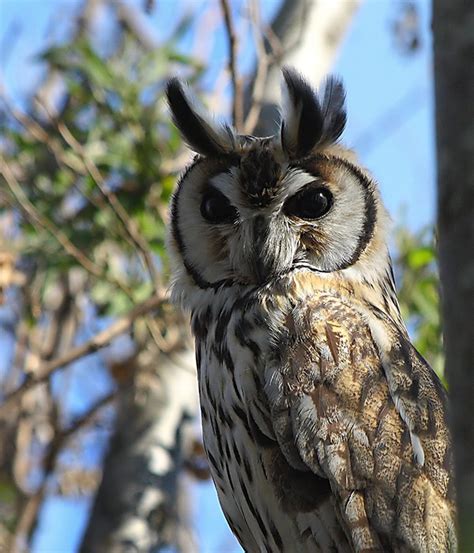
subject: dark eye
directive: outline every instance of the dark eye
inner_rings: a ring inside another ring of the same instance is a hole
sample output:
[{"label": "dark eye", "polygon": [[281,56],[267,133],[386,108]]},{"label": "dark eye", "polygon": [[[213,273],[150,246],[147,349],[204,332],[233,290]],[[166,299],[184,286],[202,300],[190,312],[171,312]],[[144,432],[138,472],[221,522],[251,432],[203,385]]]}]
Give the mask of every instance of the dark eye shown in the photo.
[{"label": "dark eye", "polygon": [[230,203],[226,196],[214,188],[209,188],[204,194],[201,204],[200,210],[202,215],[206,221],[217,224],[226,223],[232,223],[237,219],[238,215],[237,210]]},{"label": "dark eye", "polygon": [[330,191],[326,188],[319,186],[312,186],[310,185],[298,192],[287,201],[284,208],[284,212],[288,215],[308,220],[318,219],[327,213],[331,207],[333,202],[333,197]]}]

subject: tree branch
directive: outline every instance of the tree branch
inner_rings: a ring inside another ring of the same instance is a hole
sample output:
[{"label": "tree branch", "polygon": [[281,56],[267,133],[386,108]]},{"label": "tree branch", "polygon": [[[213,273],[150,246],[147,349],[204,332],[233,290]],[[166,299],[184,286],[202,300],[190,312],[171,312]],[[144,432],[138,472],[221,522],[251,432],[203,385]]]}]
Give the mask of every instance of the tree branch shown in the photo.
[{"label": "tree branch", "polygon": [[51,221],[43,216],[34,206],[23,191],[8,163],[4,160],[0,159],[0,172],[3,176],[12,195],[15,199],[16,205],[22,210],[24,214],[33,225],[37,225],[46,230],[64,249],[73,258],[88,272],[98,278],[101,278],[120,288],[130,299],[133,299],[133,293],[126,285],[117,279],[107,276],[105,270],[91,260],[69,240],[69,238]]},{"label": "tree branch", "polygon": [[86,256],[82,251],[78,249],[58,227],[39,213],[27,197],[18,183],[10,166],[5,160],[0,160],[0,172],[4,177],[8,187],[18,203],[18,205],[31,221],[36,223],[49,232],[80,265],[89,272],[98,277],[103,276],[103,270]]},{"label": "tree branch", "polygon": [[59,433],[56,439],[59,443],[61,447],[64,443],[64,442],[78,432],[78,431],[87,426],[92,422],[102,408],[112,402],[117,396],[117,392],[113,391],[101,398],[83,415],[74,420],[74,421],[70,426]]},{"label": "tree branch", "polygon": [[53,439],[50,445],[44,461],[44,472],[42,482],[36,491],[28,497],[22,511],[15,530],[14,546],[19,553],[28,545],[35,527],[41,505],[47,492],[47,487],[50,476],[54,472],[58,457],[67,440],[80,430],[92,422],[102,408],[110,403],[117,395],[116,390],[99,399],[83,416],[78,418],[66,429],[57,433]]},{"label": "tree branch", "polygon": [[160,306],[167,298],[163,294],[153,296],[137,306],[129,312],[129,314],[119,319],[103,331],[97,334],[87,342],[72,349],[64,355],[45,364],[37,372],[37,376],[28,375],[25,381],[15,390],[5,397],[3,403],[0,407],[0,415],[3,411],[7,411],[11,403],[15,401],[28,390],[37,385],[47,380],[52,373],[59,369],[80,358],[95,352],[110,343],[111,340],[129,329],[132,324],[137,318],[146,314]]},{"label": "tree branch", "polygon": [[227,36],[229,51],[229,61],[228,65],[233,89],[232,118],[234,127],[241,132],[243,125],[243,91],[242,82],[238,75],[237,65],[238,43],[237,37],[228,0],[220,0],[221,8],[223,14]]},{"label": "tree branch", "polygon": [[114,192],[107,187],[103,177],[95,163],[85,154],[83,146],[78,142],[64,123],[59,122],[57,126],[60,133],[66,142],[81,159],[90,175],[96,184],[103,196],[108,203],[120,222],[144,259],[144,263],[149,273],[157,293],[160,285],[160,279],[147,244],[142,238],[134,221],[130,218]]},{"label": "tree branch", "polygon": [[244,123],[244,132],[247,134],[252,134],[256,127],[261,113],[263,97],[271,56],[267,53],[262,33],[259,4],[257,0],[252,0],[249,7],[250,18],[257,56],[256,55],[257,67],[251,93],[250,107]]},{"label": "tree branch", "polygon": [[[32,116],[22,113],[9,103],[2,90],[0,88],[0,96],[5,104],[7,109],[11,115],[27,132],[34,139],[45,144],[51,152],[60,167],[67,167],[75,173],[84,176],[88,174],[87,168],[81,160],[78,164],[77,158],[65,155],[65,151],[57,139],[55,139],[38,124]],[[80,194],[97,209],[102,209],[108,202],[103,196],[97,197],[87,194],[74,180],[73,185]],[[119,234],[131,247],[136,247],[124,228],[120,225],[119,230]],[[164,172],[174,172],[182,169],[184,162],[182,161],[178,164],[179,161],[173,160],[173,165],[168,165],[174,169],[167,170],[163,167]],[[46,111],[50,121],[54,122],[51,114],[45,104],[40,104],[44,111]]]},{"label": "tree branch", "polygon": [[[280,65],[284,62],[303,72],[312,83],[318,84],[329,71],[335,55],[360,0],[347,0],[343,2],[330,2],[311,0],[283,0],[279,10],[270,27],[264,34],[269,44],[268,50],[272,52],[274,62],[269,65],[262,95],[261,110],[258,124],[255,133],[260,136],[268,136],[275,132],[275,122],[279,120],[279,113],[281,72]],[[252,94],[255,75],[245,93],[245,106],[248,111],[252,104]]]}]

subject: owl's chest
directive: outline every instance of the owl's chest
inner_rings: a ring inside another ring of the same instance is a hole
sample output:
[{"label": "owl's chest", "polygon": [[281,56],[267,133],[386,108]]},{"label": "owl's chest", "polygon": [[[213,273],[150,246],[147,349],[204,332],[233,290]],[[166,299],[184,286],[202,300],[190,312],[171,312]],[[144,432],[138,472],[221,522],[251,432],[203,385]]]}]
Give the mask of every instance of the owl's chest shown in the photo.
[{"label": "owl's chest", "polygon": [[[332,530],[319,525],[318,518],[310,515],[288,516],[288,509],[300,504],[307,510],[308,494],[305,489],[295,491],[289,468],[279,449],[274,432],[263,383],[270,375],[266,374],[282,344],[278,340],[278,321],[282,321],[282,310],[264,311],[257,305],[243,310],[220,310],[217,316],[211,316],[211,309],[192,320],[196,340],[196,350],[204,443],[221,507],[233,531],[247,552],[258,553],[262,551],[294,551],[300,553],[309,553],[317,548],[313,535],[317,535],[319,542],[330,547]],[[328,521],[334,516],[330,503],[321,506],[321,516]],[[311,486],[310,503],[314,491]],[[347,551],[342,545],[340,551]]]},{"label": "owl's chest", "polygon": [[259,306],[255,305],[244,309],[219,309],[215,315],[210,309],[199,317],[193,317],[193,329],[196,339],[196,352],[201,402],[203,414],[203,424],[206,425],[206,415],[222,418],[231,417],[243,418],[242,410],[253,409],[262,393],[263,372],[273,350],[268,321]]},{"label": "owl's chest", "polygon": [[[288,548],[297,535],[297,527],[284,516],[270,480],[267,458],[269,453],[256,442],[254,434],[262,428],[272,435],[269,415],[262,397],[263,392],[261,382],[268,358],[272,355],[272,344],[268,325],[257,308],[244,310],[220,311],[218,316],[193,320],[193,327],[196,337],[196,351],[204,444],[221,506],[229,524],[247,552],[261,552],[263,543],[269,543],[270,550],[278,551],[283,545]],[[289,526],[283,533],[277,530],[278,525]],[[271,514],[272,524],[266,519]]]}]

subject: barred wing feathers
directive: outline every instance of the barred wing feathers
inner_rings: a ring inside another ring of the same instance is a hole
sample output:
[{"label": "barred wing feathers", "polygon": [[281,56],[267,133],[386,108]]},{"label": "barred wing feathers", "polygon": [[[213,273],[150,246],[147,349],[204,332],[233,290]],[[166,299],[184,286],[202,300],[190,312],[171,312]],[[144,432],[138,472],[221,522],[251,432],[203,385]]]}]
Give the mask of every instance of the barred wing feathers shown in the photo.
[{"label": "barred wing feathers", "polygon": [[265,386],[276,438],[287,461],[296,469],[309,468],[318,476],[328,479],[341,523],[355,551],[407,551],[442,552],[455,550],[455,535],[450,442],[445,420],[445,393],[435,374],[409,342],[404,331],[398,329],[390,319],[367,306],[366,312],[331,294],[323,295],[295,306],[286,321],[287,333],[280,342],[279,357],[265,372]]}]

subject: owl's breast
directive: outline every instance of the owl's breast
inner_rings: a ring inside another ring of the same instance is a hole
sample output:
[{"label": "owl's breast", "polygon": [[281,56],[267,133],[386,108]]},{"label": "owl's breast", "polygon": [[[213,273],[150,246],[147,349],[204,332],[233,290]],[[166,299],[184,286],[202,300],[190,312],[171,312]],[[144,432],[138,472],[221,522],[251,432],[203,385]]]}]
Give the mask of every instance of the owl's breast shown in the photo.
[{"label": "owl's breast", "polygon": [[199,379],[199,386],[203,416],[203,426],[206,422],[206,408],[212,409],[232,430],[234,421],[240,421],[241,424],[248,425],[249,413],[253,419],[269,438],[274,438],[268,412],[264,406],[262,376],[268,361],[274,349],[272,342],[269,321],[265,319],[261,305],[256,302],[240,306],[238,301],[229,306],[225,303],[220,309],[210,308],[198,315],[193,316],[192,325],[196,340],[196,355]]},{"label": "owl's breast", "polygon": [[[264,372],[277,349],[274,335],[276,320],[268,316],[268,305],[257,302],[240,307],[238,302],[232,309],[220,308],[215,314],[211,308],[193,317],[193,330],[195,334],[204,445],[208,456],[211,472],[222,508],[231,528],[247,552],[260,553],[265,546],[267,551],[292,551],[304,553],[313,551],[317,547],[313,537],[318,535],[318,545],[339,552],[351,551],[330,502],[330,489],[327,481],[307,471],[303,473],[290,466],[277,443],[263,387]],[[275,317],[281,316],[276,308]]]}]

